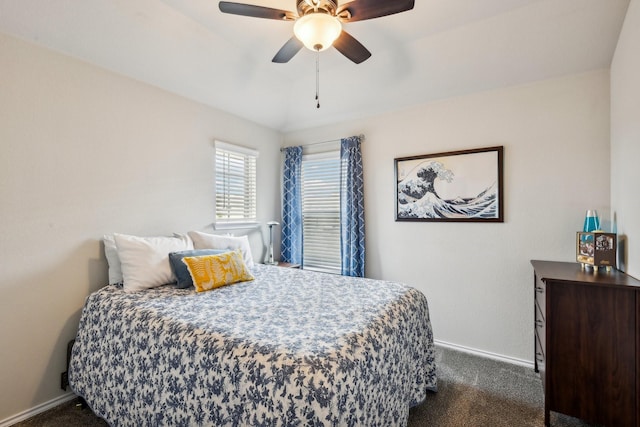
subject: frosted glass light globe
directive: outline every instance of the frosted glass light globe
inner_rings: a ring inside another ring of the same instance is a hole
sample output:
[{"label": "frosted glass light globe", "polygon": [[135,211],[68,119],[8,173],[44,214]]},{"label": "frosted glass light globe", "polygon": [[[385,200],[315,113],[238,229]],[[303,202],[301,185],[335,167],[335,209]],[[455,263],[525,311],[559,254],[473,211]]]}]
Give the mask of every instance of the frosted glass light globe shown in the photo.
[{"label": "frosted glass light globe", "polygon": [[338,19],[326,13],[318,12],[314,12],[299,18],[294,25],[294,35],[309,49],[315,51],[323,51],[330,47],[339,36],[342,30],[342,26]]}]

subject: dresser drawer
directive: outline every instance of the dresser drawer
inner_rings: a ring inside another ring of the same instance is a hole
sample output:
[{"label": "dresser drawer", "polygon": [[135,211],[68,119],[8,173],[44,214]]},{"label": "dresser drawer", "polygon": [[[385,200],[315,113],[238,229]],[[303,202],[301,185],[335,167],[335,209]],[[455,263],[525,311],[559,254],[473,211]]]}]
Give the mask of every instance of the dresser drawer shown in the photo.
[{"label": "dresser drawer", "polygon": [[540,319],[536,319],[535,332],[536,341],[535,343],[536,359],[538,363],[543,362],[546,357],[545,329],[544,320]]},{"label": "dresser drawer", "polygon": [[[546,359],[546,355],[544,349],[541,345],[542,340],[540,340],[538,335],[536,333],[536,340],[535,357],[536,361],[539,371],[545,370],[544,369]],[[544,382],[543,384],[542,383],[543,387],[545,386]]]},{"label": "dresser drawer", "polygon": [[541,308],[536,303],[535,308],[535,325],[536,331],[542,330],[541,337],[544,337],[544,333],[545,323],[546,323],[544,315]]},{"label": "dresser drawer", "polygon": [[536,278],[535,285],[535,294],[536,314],[536,319],[540,318],[544,320],[546,315],[546,284],[540,279]]}]

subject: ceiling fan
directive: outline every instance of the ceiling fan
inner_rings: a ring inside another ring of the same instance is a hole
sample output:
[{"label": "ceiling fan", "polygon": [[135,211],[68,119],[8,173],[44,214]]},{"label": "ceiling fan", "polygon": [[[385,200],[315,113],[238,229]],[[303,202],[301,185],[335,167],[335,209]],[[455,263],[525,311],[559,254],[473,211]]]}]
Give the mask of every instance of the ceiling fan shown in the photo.
[{"label": "ceiling fan", "polygon": [[297,12],[283,10],[254,5],[223,1],[219,2],[220,11],[225,13],[260,18],[288,21],[295,21],[294,28],[294,34],[275,55],[272,61],[276,63],[286,63],[296,55],[304,46],[313,51],[321,51],[333,46],[341,53],[356,64],[363,62],[371,56],[370,52],[357,40],[342,29],[342,23],[346,23],[371,19],[399,13],[413,9],[415,0],[353,0],[340,5],[337,0],[295,0]]}]

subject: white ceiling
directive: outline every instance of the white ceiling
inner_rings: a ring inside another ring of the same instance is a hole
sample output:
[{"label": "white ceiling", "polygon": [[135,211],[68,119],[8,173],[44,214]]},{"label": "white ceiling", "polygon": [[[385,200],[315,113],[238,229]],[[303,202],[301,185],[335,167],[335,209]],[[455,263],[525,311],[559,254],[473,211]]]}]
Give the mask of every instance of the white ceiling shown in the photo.
[{"label": "white ceiling", "polygon": [[[274,64],[270,60],[292,34],[293,23],[221,14],[216,0],[0,0],[0,31],[30,41],[284,132],[377,114],[440,99],[610,66],[629,0],[417,0],[414,10],[391,16],[347,24],[343,27],[372,52],[372,58],[356,66],[332,48],[320,54],[320,110],[315,107],[315,53],[303,49],[288,64]],[[241,0],[241,2],[295,11],[295,0]]]}]

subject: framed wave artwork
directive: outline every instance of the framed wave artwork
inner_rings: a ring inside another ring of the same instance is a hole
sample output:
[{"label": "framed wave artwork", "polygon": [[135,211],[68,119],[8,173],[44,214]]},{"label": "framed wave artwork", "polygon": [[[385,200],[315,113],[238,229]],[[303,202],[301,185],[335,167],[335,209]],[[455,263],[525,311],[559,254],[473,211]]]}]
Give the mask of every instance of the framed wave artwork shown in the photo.
[{"label": "framed wave artwork", "polygon": [[396,196],[395,217],[396,221],[494,222],[504,222],[503,215],[503,146],[493,147],[398,158],[394,159],[395,164]]}]

